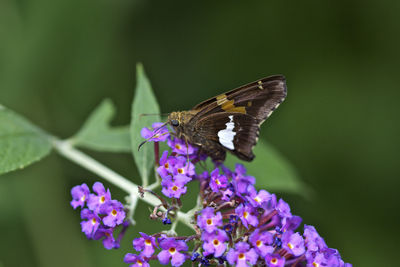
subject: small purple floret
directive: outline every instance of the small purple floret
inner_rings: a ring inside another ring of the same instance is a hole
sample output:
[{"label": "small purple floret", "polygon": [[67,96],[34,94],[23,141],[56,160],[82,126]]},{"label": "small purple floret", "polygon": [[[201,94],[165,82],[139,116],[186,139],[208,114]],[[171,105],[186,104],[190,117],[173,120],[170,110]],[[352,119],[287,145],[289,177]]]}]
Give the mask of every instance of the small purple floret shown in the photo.
[{"label": "small purple floret", "polygon": [[132,267],[150,267],[149,263],[145,260],[142,256],[130,253],[129,253],[125,255],[124,260],[125,263],[133,263],[128,266]]},{"label": "small purple floret", "polygon": [[227,254],[226,258],[227,258],[228,263],[234,266],[241,267],[246,267],[250,264],[251,265],[255,265],[257,261],[258,257],[258,256],[254,249],[250,247],[247,243],[243,242],[240,242],[235,245],[235,249],[231,248]]},{"label": "small purple floret", "polygon": [[191,178],[184,175],[178,175],[174,177],[176,178],[167,178],[163,179],[161,184],[163,188],[162,189],[162,193],[166,196],[170,198],[177,198],[177,199],[181,197],[181,195],[185,194],[187,190],[186,184],[191,180]]},{"label": "small purple floret", "polygon": [[281,255],[275,254],[267,254],[265,258],[265,262],[267,263],[267,266],[274,267],[283,267],[285,264],[285,258],[280,256]]},{"label": "small purple floret", "polygon": [[167,143],[168,145],[172,150],[174,152],[180,155],[192,155],[197,153],[198,149],[198,148],[190,144],[185,142],[184,140],[176,138],[172,139],[168,139]]},{"label": "small purple floret", "polygon": [[121,224],[125,218],[125,214],[124,207],[119,201],[115,200],[111,200],[102,205],[99,213],[107,215],[102,219],[102,220],[104,224],[105,225],[109,227],[114,227],[117,225]]},{"label": "small purple floret", "polygon": [[224,253],[226,249],[227,246],[225,242],[229,240],[228,236],[225,231],[219,230],[215,230],[217,231],[211,232],[213,233],[203,232],[201,239],[205,242],[203,243],[204,255],[207,256],[211,254],[213,254],[215,258],[221,257]]},{"label": "small purple floret", "polygon": [[251,225],[255,227],[258,225],[257,211],[252,207],[248,205],[246,205],[240,204],[235,210],[236,215],[239,217],[243,224],[246,228],[249,228],[249,225]]},{"label": "small purple floret", "polygon": [[197,223],[200,228],[209,233],[210,233],[218,229],[218,227],[222,226],[223,222],[222,221],[222,217],[221,212],[216,212],[218,213],[214,214],[214,209],[210,207],[207,207],[203,209],[201,213],[198,217]]},{"label": "small purple floret", "polygon": [[96,182],[93,186],[93,191],[97,194],[91,194],[89,195],[88,204],[88,208],[93,211],[97,213],[99,213],[101,206],[108,201],[111,200],[111,194],[109,189],[106,190],[101,182]]},{"label": "small purple floret", "polygon": [[299,256],[303,254],[305,251],[304,243],[304,239],[302,237],[299,233],[294,233],[291,231],[286,231],[282,236],[282,247],[286,249],[289,253],[295,256]]},{"label": "small purple floret", "polygon": [[275,249],[272,245],[273,241],[273,235],[269,232],[260,232],[257,228],[251,235],[249,239],[250,242],[260,256],[264,257],[268,254],[272,254]]},{"label": "small purple floret", "polygon": [[219,174],[219,170],[217,167],[215,170],[211,172],[210,188],[211,188],[213,192],[218,192],[222,189],[226,188],[228,184],[228,179],[225,175],[221,175]]},{"label": "small purple floret", "polygon": [[115,249],[120,247],[119,242],[117,242],[114,238],[113,234],[114,228],[107,228],[103,226],[100,226],[98,230],[95,233],[93,237],[93,239],[98,240],[102,238],[104,238],[102,242],[103,242],[103,246],[107,249]]},{"label": "small purple floret", "polygon": [[179,251],[185,251],[189,248],[188,247],[184,241],[180,240],[176,240],[173,238],[165,238],[159,242],[160,246],[162,250],[157,256],[158,259],[161,264],[165,265],[169,263],[171,260],[171,265],[176,267],[180,266],[185,262],[186,258],[185,254],[184,254]]},{"label": "small purple floret", "polygon": [[79,207],[83,208],[89,196],[90,191],[89,190],[88,186],[84,183],[82,185],[78,185],[72,188],[71,190],[71,194],[73,199],[70,203],[73,208],[76,209],[79,205]]},{"label": "small purple floret", "polygon": [[144,233],[140,232],[141,237],[133,240],[133,246],[136,251],[142,251],[140,254],[141,256],[150,257],[154,254],[155,248],[157,248],[156,240],[155,238]]},{"label": "small purple floret", "polygon": [[81,222],[82,233],[83,232],[84,232],[88,238],[92,238],[94,234],[100,225],[101,219],[94,213],[88,209],[83,209],[81,212],[81,217],[84,221]]}]

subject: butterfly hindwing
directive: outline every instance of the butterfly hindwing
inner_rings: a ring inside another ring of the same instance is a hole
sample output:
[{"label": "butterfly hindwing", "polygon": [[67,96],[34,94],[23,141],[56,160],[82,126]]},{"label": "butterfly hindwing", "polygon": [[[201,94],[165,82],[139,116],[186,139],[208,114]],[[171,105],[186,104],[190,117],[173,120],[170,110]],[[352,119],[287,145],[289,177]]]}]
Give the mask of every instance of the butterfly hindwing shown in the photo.
[{"label": "butterfly hindwing", "polygon": [[214,146],[220,149],[222,148],[230,151],[241,159],[249,161],[253,159],[254,157],[252,150],[257,141],[259,129],[256,119],[249,114],[221,112],[219,113],[212,114],[201,119],[197,122],[195,127],[196,135],[207,140],[212,141],[202,147],[204,151],[215,150]]}]

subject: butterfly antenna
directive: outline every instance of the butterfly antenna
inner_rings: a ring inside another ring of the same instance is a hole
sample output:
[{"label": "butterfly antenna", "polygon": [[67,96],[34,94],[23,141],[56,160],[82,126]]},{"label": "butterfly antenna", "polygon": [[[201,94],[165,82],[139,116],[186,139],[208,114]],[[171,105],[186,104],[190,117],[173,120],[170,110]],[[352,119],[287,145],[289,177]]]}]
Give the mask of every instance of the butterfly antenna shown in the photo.
[{"label": "butterfly antenna", "polygon": [[138,115],[140,116],[138,117],[147,116],[157,116],[155,115],[163,116],[167,116],[170,114],[168,113],[143,113]]}]

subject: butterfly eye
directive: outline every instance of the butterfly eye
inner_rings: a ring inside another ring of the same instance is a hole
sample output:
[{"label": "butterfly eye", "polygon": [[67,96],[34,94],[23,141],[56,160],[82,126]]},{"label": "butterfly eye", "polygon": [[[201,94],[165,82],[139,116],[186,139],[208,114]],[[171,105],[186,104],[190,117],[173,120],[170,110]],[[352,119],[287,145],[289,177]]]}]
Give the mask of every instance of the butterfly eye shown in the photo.
[{"label": "butterfly eye", "polygon": [[179,121],[177,120],[171,120],[171,125],[175,127],[179,126]]}]

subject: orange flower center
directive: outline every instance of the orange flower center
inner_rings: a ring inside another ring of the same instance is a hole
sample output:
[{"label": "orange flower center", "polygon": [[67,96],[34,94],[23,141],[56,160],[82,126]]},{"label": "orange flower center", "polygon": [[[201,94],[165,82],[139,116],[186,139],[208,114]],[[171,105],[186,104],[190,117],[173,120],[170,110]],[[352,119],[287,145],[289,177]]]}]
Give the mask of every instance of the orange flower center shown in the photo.
[{"label": "orange flower center", "polygon": [[213,242],[214,246],[218,246],[220,242],[218,241],[220,240],[214,239]]},{"label": "orange flower center", "polygon": [[273,264],[277,264],[278,261],[277,258],[272,258],[270,262]]},{"label": "orange flower center", "polygon": [[117,212],[114,208],[111,213],[114,217],[115,216],[117,215]]},{"label": "orange flower center", "polygon": [[175,147],[177,149],[181,149],[181,146],[178,144],[176,144]]},{"label": "orange flower center", "polygon": [[172,254],[173,254],[177,251],[176,250],[174,247],[170,247],[172,248],[169,248],[169,252]]},{"label": "orange flower center", "polygon": [[294,247],[291,243],[288,243],[287,246],[291,249],[295,248]]},{"label": "orange flower center", "polygon": [[103,197],[100,197],[100,203],[104,203],[105,201],[105,196],[101,196]]},{"label": "orange flower center", "polygon": [[97,220],[94,218],[92,218],[92,223],[93,225],[96,224]]},{"label": "orange flower center", "polygon": [[164,164],[164,166],[167,170],[169,167],[169,163],[168,162]]},{"label": "orange flower center", "polygon": [[220,185],[221,184],[219,180],[217,179],[215,180],[216,184]]},{"label": "orange flower center", "polygon": [[175,184],[172,188],[173,191],[177,191],[178,189],[178,188]]},{"label": "orange flower center", "polygon": [[245,258],[245,254],[244,253],[240,253],[238,256],[239,259],[242,260]]},{"label": "orange flower center", "polygon": [[247,220],[247,218],[249,214],[249,213],[245,211],[243,214],[244,218],[246,218]]},{"label": "orange flower center", "polygon": [[258,240],[257,239],[256,246],[259,247],[262,245],[262,241]]},{"label": "orange flower center", "polygon": [[311,264],[315,267],[319,267],[319,264],[314,262]]},{"label": "orange flower center", "polygon": [[182,174],[184,172],[182,168],[179,168],[178,171],[178,173]]},{"label": "orange flower center", "polygon": [[212,225],[213,221],[212,219],[207,219],[206,223],[208,224],[206,225]]},{"label": "orange flower center", "polygon": [[150,246],[152,244],[151,241],[152,240],[146,239],[145,242],[146,245]]}]

